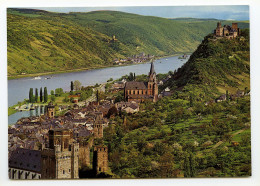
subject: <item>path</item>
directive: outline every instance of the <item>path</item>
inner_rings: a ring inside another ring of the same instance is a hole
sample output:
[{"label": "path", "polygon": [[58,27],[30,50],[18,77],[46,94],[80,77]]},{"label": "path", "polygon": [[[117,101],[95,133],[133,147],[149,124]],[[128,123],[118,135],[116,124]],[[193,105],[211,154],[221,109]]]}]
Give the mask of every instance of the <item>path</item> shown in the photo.
[{"label": "path", "polygon": [[[233,134],[232,133],[232,138],[237,135],[241,133],[245,130],[247,129],[244,129],[246,128],[242,129]],[[215,144],[212,148],[216,148],[222,144],[223,142],[224,141],[219,141],[219,142]]]}]

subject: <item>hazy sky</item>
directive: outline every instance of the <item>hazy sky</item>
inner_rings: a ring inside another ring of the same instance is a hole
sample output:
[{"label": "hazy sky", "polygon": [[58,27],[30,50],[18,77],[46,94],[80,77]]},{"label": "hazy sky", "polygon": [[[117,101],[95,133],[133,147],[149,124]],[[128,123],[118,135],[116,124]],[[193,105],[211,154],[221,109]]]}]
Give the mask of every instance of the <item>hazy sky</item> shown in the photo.
[{"label": "hazy sky", "polygon": [[225,5],[227,6],[157,6],[151,7],[153,6],[141,7],[140,6],[134,7],[66,7],[62,8],[54,7],[33,7],[39,9],[56,12],[61,12],[65,13],[72,12],[86,12],[98,10],[108,10],[121,11],[125,12],[138,14],[143,15],[148,15],[169,18],[183,17],[204,18],[229,19],[234,20],[249,20],[249,6],[241,5],[236,6],[232,5],[231,6]]}]

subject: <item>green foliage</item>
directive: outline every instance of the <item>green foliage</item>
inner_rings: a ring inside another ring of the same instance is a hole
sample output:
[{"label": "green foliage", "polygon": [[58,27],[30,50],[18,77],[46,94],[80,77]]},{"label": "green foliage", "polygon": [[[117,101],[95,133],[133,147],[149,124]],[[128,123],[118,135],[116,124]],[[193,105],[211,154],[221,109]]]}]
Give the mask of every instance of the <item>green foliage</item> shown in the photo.
[{"label": "green foliage", "polygon": [[72,82],[71,80],[71,85],[70,86],[71,92],[73,92],[74,88],[73,80]]},{"label": "green foliage", "polygon": [[[115,58],[125,58],[143,52],[159,56],[177,53],[182,53],[194,51],[205,35],[211,32],[216,26],[217,20],[204,20],[197,22],[191,22],[176,20],[171,20],[157,17],[145,16],[113,11],[101,11],[85,13],[73,13],[63,14],[59,13],[43,12],[38,10],[14,9],[7,9],[7,16],[8,60],[8,75],[26,74],[84,68],[97,68],[112,65]],[[239,28],[248,27],[248,23],[239,22]],[[118,40],[115,42],[111,41],[114,34]],[[230,21],[226,21],[222,24],[230,24]]]},{"label": "green foliage", "polygon": [[62,96],[63,92],[64,93],[62,88],[59,88],[55,89],[55,96],[58,97]]},{"label": "green foliage", "polygon": [[76,80],[75,80],[73,84],[74,88],[76,91],[80,90],[81,86],[81,85],[80,81]]},{"label": "green foliage", "polygon": [[43,99],[43,97],[42,86],[40,89],[40,103],[42,103]]},{"label": "green foliage", "polygon": [[48,94],[47,87],[44,87],[44,103],[47,103],[48,101]]},{"label": "green foliage", "polygon": [[37,104],[38,100],[38,88],[36,88],[35,91],[35,101]]},{"label": "green foliage", "polygon": [[29,93],[29,103],[33,103],[34,102],[33,89],[34,88],[30,88]]}]

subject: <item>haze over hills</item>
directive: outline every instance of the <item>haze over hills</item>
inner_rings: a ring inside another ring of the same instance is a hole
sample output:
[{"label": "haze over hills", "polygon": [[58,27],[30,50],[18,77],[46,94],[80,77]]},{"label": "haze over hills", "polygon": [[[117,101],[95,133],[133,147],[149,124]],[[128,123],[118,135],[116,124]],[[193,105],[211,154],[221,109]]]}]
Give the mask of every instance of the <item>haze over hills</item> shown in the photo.
[{"label": "haze over hills", "polygon": [[[170,55],[178,53],[182,53],[193,52],[207,34],[212,33],[218,20],[208,19],[193,19],[189,18],[175,19],[170,19],[148,16],[144,16],[122,12],[110,11],[98,11],[86,13],[56,13],[39,10],[25,9],[8,9],[8,75],[13,76],[23,73],[30,74],[44,72],[53,72],[65,70],[70,70],[82,68],[95,68],[107,66],[112,64],[114,58],[125,58],[142,52],[159,56]],[[248,28],[249,24],[246,22],[238,22],[239,28]],[[117,37],[117,42],[112,44],[111,40],[113,35]],[[231,21],[223,21],[223,24],[231,24]]]}]

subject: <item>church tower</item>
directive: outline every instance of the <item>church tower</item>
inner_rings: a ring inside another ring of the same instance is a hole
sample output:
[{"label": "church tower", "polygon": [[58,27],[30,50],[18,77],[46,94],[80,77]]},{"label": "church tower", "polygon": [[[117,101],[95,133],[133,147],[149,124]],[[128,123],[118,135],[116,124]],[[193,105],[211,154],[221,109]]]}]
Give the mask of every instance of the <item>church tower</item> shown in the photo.
[{"label": "church tower", "polygon": [[154,96],[153,97],[153,102],[156,102],[158,99],[158,86],[156,76],[156,74],[154,70],[154,66],[153,61],[151,64],[150,71],[148,75],[148,90],[147,94],[150,95]]}]

